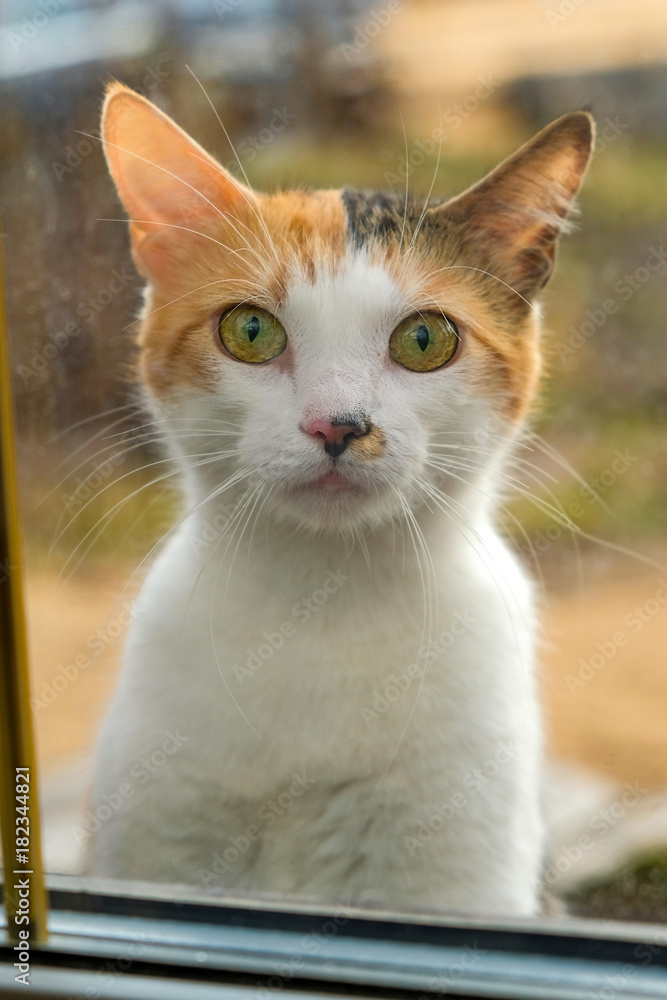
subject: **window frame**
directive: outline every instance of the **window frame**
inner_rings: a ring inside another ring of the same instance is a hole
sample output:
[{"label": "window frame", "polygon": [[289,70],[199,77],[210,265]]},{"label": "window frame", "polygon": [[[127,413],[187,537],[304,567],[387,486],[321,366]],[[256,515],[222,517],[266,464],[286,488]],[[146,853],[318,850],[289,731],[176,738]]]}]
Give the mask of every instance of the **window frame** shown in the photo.
[{"label": "window frame", "polygon": [[[22,553],[15,448],[14,415],[9,356],[10,352],[4,285],[4,261],[0,239],[0,569],[0,737],[0,833],[4,871],[14,875],[9,884],[4,880],[2,897],[7,917],[7,935],[11,941],[19,941],[21,897],[27,891],[16,883],[27,883],[29,934],[32,941],[44,941],[47,935],[47,900],[43,873],[39,787],[30,697],[27,637],[23,592]],[[21,855],[17,852],[19,831],[25,831],[28,844]],[[29,791],[20,804],[19,789],[28,785]],[[22,816],[16,811],[22,805]]]},{"label": "window frame", "polygon": [[[398,997],[452,996],[537,1000],[563,1000],[613,996],[617,1000],[667,996],[667,930],[655,925],[564,919],[483,919],[415,913],[408,915],[349,907],[328,910],[306,902],[298,908],[277,900],[224,897],[192,893],[182,887],[50,876],[50,940],[31,955],[31,985],[39,996],[60,996],[78,989],[83,996],[167,998],[166,981],[188,982],[188,996],[208,996],[203,986],[239,991],[256,1000],[270,1000],[272,994],[314,994]],[[12,946],[0,945],[0,994],[11,997]]]}]

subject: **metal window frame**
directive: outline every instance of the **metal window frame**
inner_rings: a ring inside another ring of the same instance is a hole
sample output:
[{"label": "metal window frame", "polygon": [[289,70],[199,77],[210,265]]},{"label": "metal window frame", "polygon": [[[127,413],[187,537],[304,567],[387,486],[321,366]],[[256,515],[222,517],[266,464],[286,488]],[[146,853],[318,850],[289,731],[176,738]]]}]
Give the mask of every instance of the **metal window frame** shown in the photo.
[{"label": "metal window frame", "polygon": [[[291,908],[282,901],[197,895],[180,887],[50,877],[50,937],[31,956],[31,996],[169,999],[218,997],[291,1000],[295,995],[399,998],[472,997],[511,1000],[638,1000],[667,997],[667,930],[652,925],[558,919],[489,921],[417,913],[410,915],[343,907],[329,911],[306,904]],[[18,996],[24,987],[13,983],[12,947],[0,945],[0,996]]]}]

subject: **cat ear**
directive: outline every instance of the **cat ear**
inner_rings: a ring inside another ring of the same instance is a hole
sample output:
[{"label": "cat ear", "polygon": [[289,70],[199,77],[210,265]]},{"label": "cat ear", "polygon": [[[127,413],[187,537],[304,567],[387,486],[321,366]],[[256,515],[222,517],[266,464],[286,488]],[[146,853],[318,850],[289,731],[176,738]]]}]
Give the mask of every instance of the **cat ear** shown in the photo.
[{"label": "cat ear", "polygon": [[234,217],[238,211],[249,204],[255,204],[255,195],[227,172],[197,143],[152,103],[120,83],[113,82],[107,90],[102,113],[102,142],[109,169],[129,218],[134,255],[140,270],[150,275],[151,265],[143,258],[154,240],[148,240],[143,254],[141,246],[147,236],[157,236],[164,251],[166,243],[183,246],[188,229],[203,235],[215,233],[226,216]]},{"label": "cat ear", "polygon": [[477,184],[452,201],[443,205],[441,211],[460,222],[466,233],[483,248],[485,257],[490,257],[490,271],[528,300],[547,283],[553,269],[557,239],[567,227],[567,218],[589,161],[594,137],[594,121],[586,112],[574,112],[560,118],[544,129]]}]

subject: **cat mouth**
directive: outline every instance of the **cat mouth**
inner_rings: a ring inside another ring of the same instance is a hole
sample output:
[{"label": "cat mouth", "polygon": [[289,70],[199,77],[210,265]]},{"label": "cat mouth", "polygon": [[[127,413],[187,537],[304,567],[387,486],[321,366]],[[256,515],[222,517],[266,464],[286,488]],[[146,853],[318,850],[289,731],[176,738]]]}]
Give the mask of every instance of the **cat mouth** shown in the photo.
[{"label": "cat mouth", "polygon": [[333,469],[316,478],[304,483],[297,487],[300,492],[307,491],[327,495],[345,493],[358,493],[362,491],[361,486],[336,470]]},{"label": "cat mouth", "polygon": [[331,470],[308,484],[309,488],[328,493],[336,493],[344,491],[358,491],[360,487],[335,470]]}]

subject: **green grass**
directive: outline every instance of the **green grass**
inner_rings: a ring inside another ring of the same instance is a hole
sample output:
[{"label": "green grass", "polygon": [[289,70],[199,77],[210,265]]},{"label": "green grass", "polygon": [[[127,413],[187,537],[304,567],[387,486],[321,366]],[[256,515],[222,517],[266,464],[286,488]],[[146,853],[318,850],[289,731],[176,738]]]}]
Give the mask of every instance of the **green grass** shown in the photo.
[{"label": "green grass", "polygon": [[[573,913],[579,917],[644,921],[664,924],[667,920],[667,849],[640,856],[622,870],[613,876],[592,881],[582,886],[568,896],[567,902]],[[649,957],[650,953],[648,949],[645,954]]]},{"label": "green grass", "polygon": [[[137,565],[160,540],[178,518],[181,505],[174,483],[150,485],[151,480],[165,471],[166,466],[159,466],[157,471],[124,466],[89,492],[84,488],[77,493],[77,479],[65,481],[59,489],[51,492],[53,481],[40,476],[23,483],[24,538],[28,564],[37,569],[48,568],[57,574],[85,573],[87,566]],[[88,482],[96,482],[92,466],[86,470]]]},{"label": "green grass", "polygon": [[532,454],[522,449],[517,454],[537,463],[545,470],[538,477],[544,486],[525,475],[521,478],[529,488],[530,496],[516,495],[509,500],[508,509],[523,529],[523,533],[510,516],[505,519],[505,527],[520,545],[526,544],[524,533],[532,540],[545,535],[563,537],[568,531],[557,532],[558,526],[565,529],[569,518],[575,531],[622,544],[640,543],[654,536],[667,533],[667,440],[663,429],[638,420],[618,426],[611,422],[597,426],[592,434],[566,438],[545,434],[551,446],[557,449],[576,472],[577,476],[536,452]]}]

